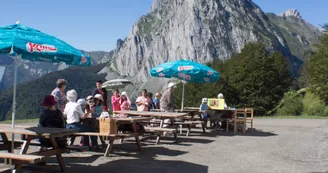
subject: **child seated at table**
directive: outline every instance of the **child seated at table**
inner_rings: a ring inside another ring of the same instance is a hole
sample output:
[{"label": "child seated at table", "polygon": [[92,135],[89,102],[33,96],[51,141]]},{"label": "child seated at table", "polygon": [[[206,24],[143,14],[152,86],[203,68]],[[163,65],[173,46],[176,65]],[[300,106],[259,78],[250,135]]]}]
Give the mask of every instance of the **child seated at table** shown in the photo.
[{"label": "child seated at table", "polygon": [[[39,125],[40,127],[57,128],[65,128],[65,123],[62,112],[55,107],[57,103],[56,102],[54,96],[50,95],[47,96],[46,95],[41,105],[42,106],[44,107],[44,110],[40,117],[39,121]],[[50,143],[49,139],[40,138],[41,148],[41,150],[46,150],[46,148],[51,147],[52,147]],[[59,146],[66,146],[66,139],[60,138],[56,138],[56,140]]]},{"label": "child seated at table", "polygon": [[88,98],[92,99],[88,101],[89,103],[92,115],[92,117],[94,117],[99,118],[101,114],[103,111],[103,106],[102,106],[104,99],[103,101],[103,97],[99,94],[97,94],[92,98],[90,98],[90,95]]},{"label": "child seated at table", "polygon": [[[74,129],[79,131],[80,132],[92,132],[96,131],[94,129],[82,124],[81,123],[81,119],[83,119],[85,118],[85,114],[82,110],[81,106],[77,103],[77,94],[75,90],[71,90],[67,92],[67,100],[69,101],[66,105],[63,113],[66,118],[67,116],[67,124],[66,128],[69,129]],[[85,146],[89,146],[89,136],[83,136],[83,145]],[[93,136],[91,138],[92,146],[97,147],[98,145],[97,141],[97,137]]]},{"label": "child seated at table", "polygon": [[203,98],[202,101],[202,105],[201,103],[199,111],[201,112],[201,117],[203,121],[204,119],[205,125],[206,128],[207,124],[208,118],[210,118],[210,115],[208,113],[209,108],[207,102],[208,101],[207,98]]}]

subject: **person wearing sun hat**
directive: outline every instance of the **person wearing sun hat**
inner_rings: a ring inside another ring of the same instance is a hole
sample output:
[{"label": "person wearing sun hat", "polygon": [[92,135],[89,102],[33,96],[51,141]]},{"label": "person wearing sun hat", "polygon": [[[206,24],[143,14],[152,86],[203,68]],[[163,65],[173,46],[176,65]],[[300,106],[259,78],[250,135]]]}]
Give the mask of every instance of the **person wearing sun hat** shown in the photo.
[{"label": "person wearing sun hat", "polygon": [[42,127],[47,127],[60,128],[64,128],[64,121],[62,112],[58,109],[56,107],[57,102],[55,100],[54,96],[50,95],[48,95],[47,97],[46,95],[41,105],[45,108],[44,110],[40,117],[39,124]]},{"label": "person wearing sun hat", "polygon": [[[63,119],[63,115],[61,111],[58,109],[56,107],[57,102],[55,101],[55,97],[51,95],[47,95],[49,96],[46,96],[41,104],[44,108],[44,110],[41,115],[39,121],[39,125],[40,127],[57,128],[65,128],[65,120]],[[41,148],[40,151],[42,151],[46,150],[47,147],[52,147],[50,142],[49,139],[44,139],[42,138],[39,140],[41,144]],[[66,139],[60,138],[56,138],[56,140],[59,146],[63,146],[66,145]]]}]

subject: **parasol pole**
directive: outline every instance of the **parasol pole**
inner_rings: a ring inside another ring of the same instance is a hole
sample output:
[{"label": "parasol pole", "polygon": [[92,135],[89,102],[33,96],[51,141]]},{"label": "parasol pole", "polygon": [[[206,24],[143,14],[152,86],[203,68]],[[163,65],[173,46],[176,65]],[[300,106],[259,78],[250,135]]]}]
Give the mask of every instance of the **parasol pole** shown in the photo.
[{"label": "parasol pole", "polygon": [[182,80],[182,85],[183,83],[182,90],[182,99],[181,108],[181,112],[184,108],[184,98],[185,86],[185,82],[186,81]]},{"label": "parasol pole", "polygon": [[[15,124],[16,108],[16,91],[17,85],[16,87],[17,83],[17,72],[18,60],[19,56],[17,55],[15,55],[14,60],[14,76],[13,91],[13,95],[12,112],[12,128],[15,128]],[[12,139],[11,150],[13,154],[14,151],[14,132],[12,135]]]}]

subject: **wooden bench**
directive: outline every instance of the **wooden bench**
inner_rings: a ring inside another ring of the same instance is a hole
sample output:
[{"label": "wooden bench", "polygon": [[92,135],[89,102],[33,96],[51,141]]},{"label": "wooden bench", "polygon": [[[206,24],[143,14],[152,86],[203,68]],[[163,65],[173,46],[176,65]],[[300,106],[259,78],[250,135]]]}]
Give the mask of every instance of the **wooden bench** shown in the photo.
[{"label": "wooden bench", "polygon": [[[137,133],[121,134],[107,134],[96,132],[77,132],[79,133],[75,133],[71,136],[75,137],[80,136],[101,136],[106,138],[109,142],[107,145],[105,154],[103,155],[107,157],[110,155],[110,154],[112,150],[112,145],[113,147],[114,140],[118,139],[129,138],[134,137],[136,140],[137,145],[139,153],[141,150],[141,146],[140,142],[139,137],[141,134]],[[74,142],[75,141],[71,142],[74,143]],[[102,144],[105,145],[107,144]]]},{"label": "wooden bench", "polygon": [[32,155],[26,154],[28,155],[23,154],[7,153],[0,153],[0,158],[5,159],[11,159],[15,165],[15,169],[14,171],[15,173],[19,173],[21,170],[22,164],[25,163],[30,163],[34,164],[39,163],[45,161],[46,156]]},{"label": "wooden bench", "polygon": [[174,136],[175,140],[177,140],[177,129],[172,128],[168,128],[154,127],[145,127],[146,132],[151,133],[156,133],[157,137],[156,142],[156,146],[160,141],[161,135],[162,137],[164,133],[172,133]]},{"label": "wooden bench", "polygon": [[187,136],[189,136],[191,129],[191,127],[197,125],[197,124],[201,124],[203,132],[205,133],[206,131],[205,126],[205,122],[203,121],[186,121],[182,122],[176,122],[173,124],[181,126],[180,127],[180,135],[182,132],[182,126],[185,125],[186,125],[188,129],[186,135]]}]

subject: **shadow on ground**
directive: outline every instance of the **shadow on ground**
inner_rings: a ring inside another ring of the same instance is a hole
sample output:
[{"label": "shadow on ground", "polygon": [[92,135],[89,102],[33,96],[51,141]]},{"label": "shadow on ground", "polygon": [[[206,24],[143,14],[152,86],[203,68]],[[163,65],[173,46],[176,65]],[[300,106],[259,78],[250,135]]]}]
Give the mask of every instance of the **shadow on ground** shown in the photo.
[{"label": "shadow on ground", "polygon": [[[106,173],[110,172],[113,173],[169,173],[178,173],[182,172],[195,173],[208,173],[208,166],[191,163],[183,161],[158,160],[152,158],[148,159],[123,159],[112,161],[107,162],[103,164],[95,165],[68,164],[66,172],[75,173],[91,173],[89,172]],[[26,170],[26,172],[41,173],[59,173],[60,171],[58,165],[38,166],[39,167],[34,166],[29,166],[29,170]]]},{"label": "shadow on ground", "polygon": [[[110,157],[104,157],[100,155],[96,155],[93,153],[89,155],[85,155],[84,157],[78,156],[66,156],[64,157],[67,168],[66,172],[77,173],[88,173],[92,172],[103,173],[107,172],[116,173],[131,173],[129,172],[138,173],[168,173],[166,172],[175,173],[181,172],[196,173],[208,173],[208,166],[182,161],[164,160],[156,160],[156,156],[162,155],[170,157],[175,156],[186,154],[186,152],[181,151],[177,150],[173,150],[163,147],[158,147],[153,147],[145,148],[141,154],[134,154],[129,152],[125,153],[121,151],[120,152],[116,152]],[[30,173],[59,173],[60,169],[56,158],[53,157],[48,159],[47,166],[31,165],[23,168],[23,172]],[[126,156],[130,158],[115,160],[116,156],[117,157],[121,158],[122,156]],[[101,164],[95,164],[97,159]]]},{"label": "shadow on ground", "polygon": [[247,130],[245,134],[243,134],[243,133],[239,131],[236,133],[233,132],[233,130],[231,130],[228,132],[222,130],[218,131],[220,137],[221,136],[247,136],[262,137],[266,137],[275,136],[279,135],[271,131],[261,131],[263,130],[253,128],[253,130]]}]

